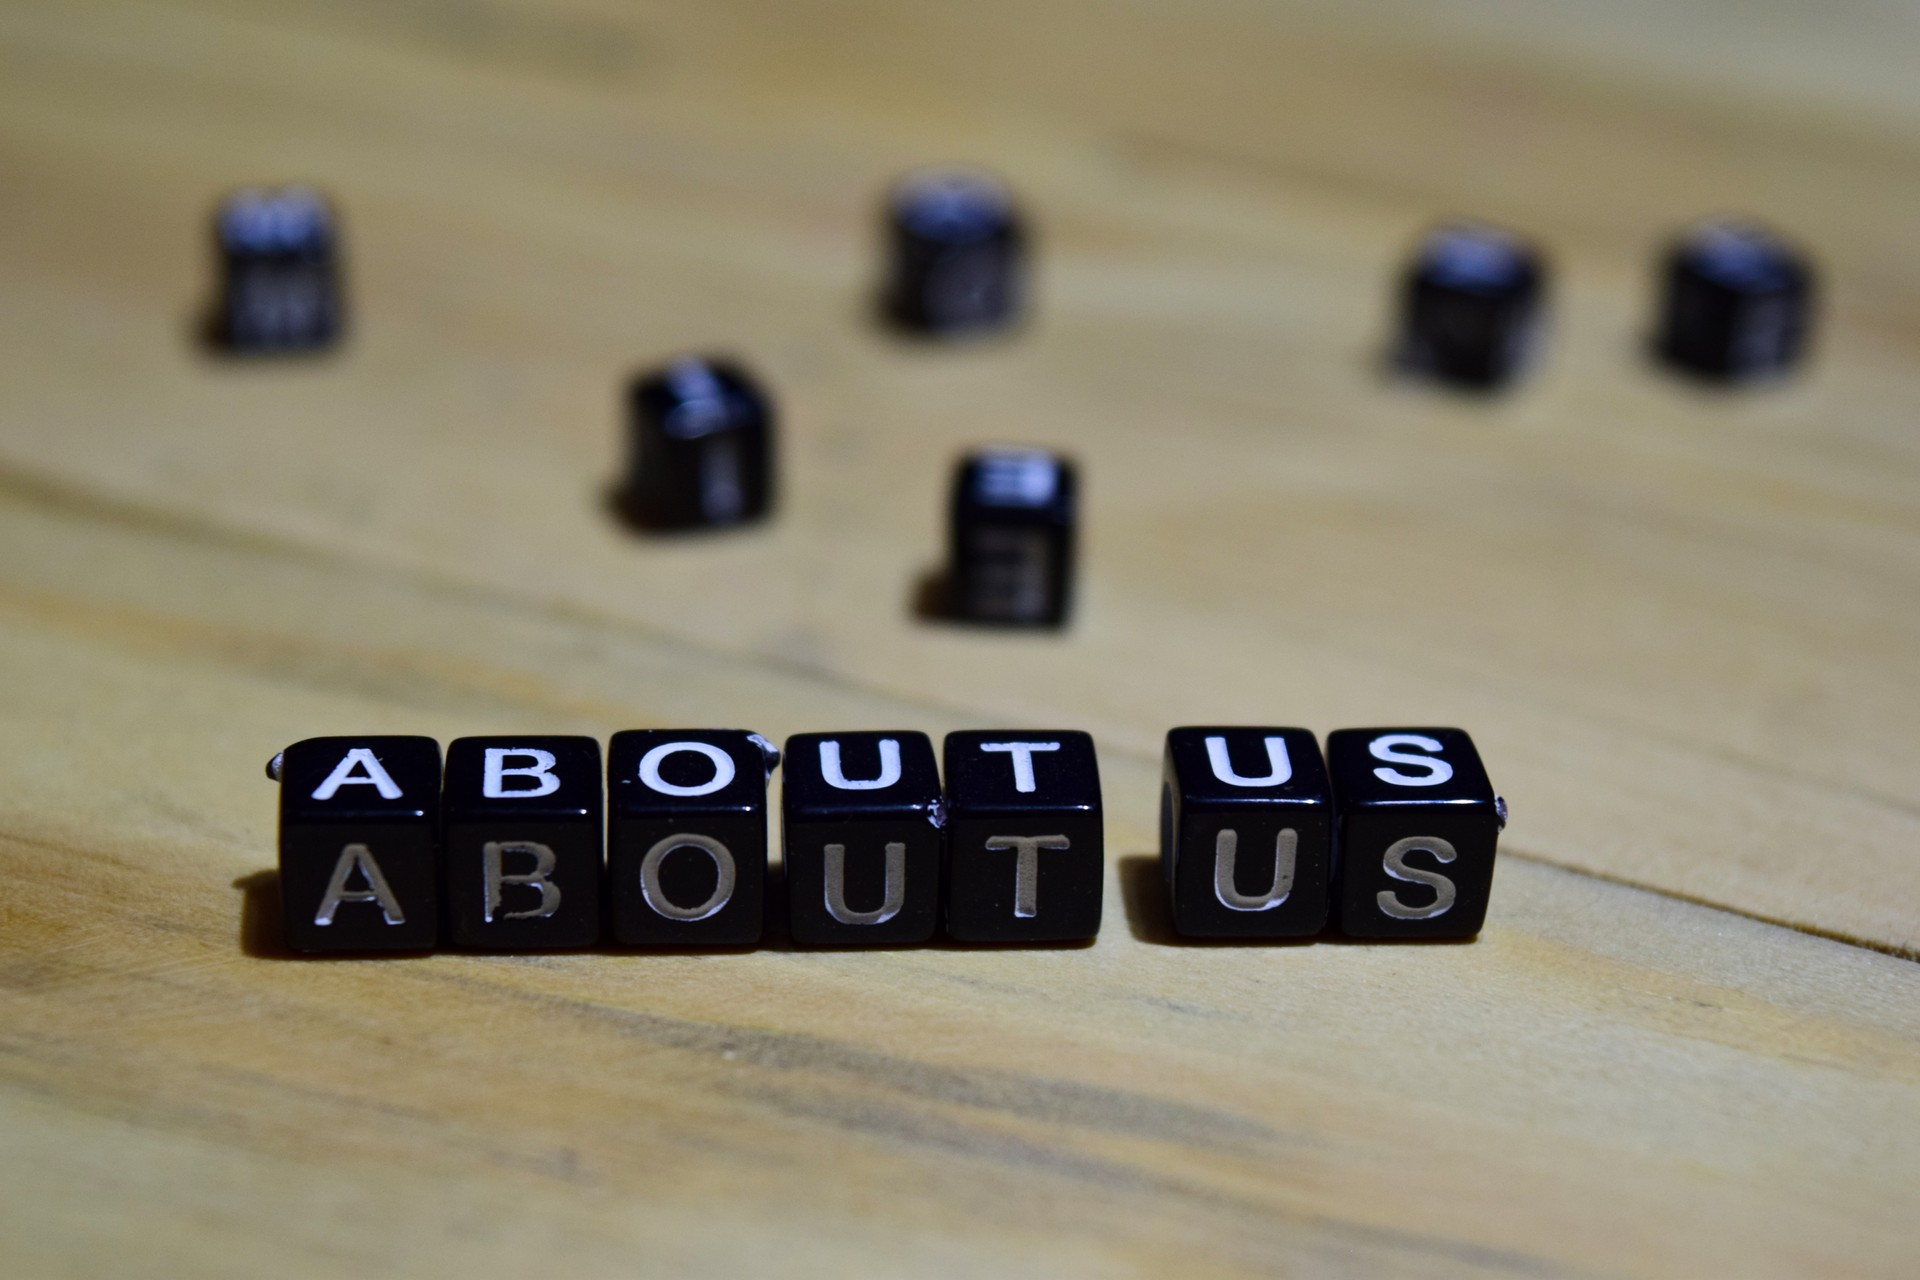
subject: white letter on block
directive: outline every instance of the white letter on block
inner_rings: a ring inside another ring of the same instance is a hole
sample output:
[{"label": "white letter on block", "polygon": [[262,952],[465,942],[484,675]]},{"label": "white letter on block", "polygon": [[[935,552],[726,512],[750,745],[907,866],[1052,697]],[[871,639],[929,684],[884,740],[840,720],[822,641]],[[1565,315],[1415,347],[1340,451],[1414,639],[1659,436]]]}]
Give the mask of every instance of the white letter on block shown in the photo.
[{"label": "white letter on block", "polygon": [[1297,831],[1290,828],[1280,831],[1276,837],[1274,878],[1271,889],[1261,895],[1242,895],[1235,886],[1235,869],[1237,850],[1237,830],[1223,828],[1216,836],[1215,895],[1222,905],[1232,910],[1248,912],[1266,911],[1283,904],[1289,895],[1294,878],[1297,852]]},{"label": "white letter on block", "polygon": [[[664,794],[683,797],[694,797],[714,793],[724,788],[734,779],[736,771],[731,756],[719,748],[705,743],[689,741],[663,743],[646,752],[639,765],[639,777],[645,785]],[[715,776],[707,782],[690,786],[681,786],[665,781],[660,774],[660,765],[668,756],[680,752],[690,752],[706,756],[713,764]]]},{"label": "white letter on block", "polygon": [[[555,867],[556,855],[550,846],[535,841],[485,842],[482,847],[485,897],[483,919],[491,924],[501,904],[501,886],[506,885],[531,885],[537,887],[541,896],[540,906],[532,910],[503,913],[502,919],[546,918],[555,914],[561,902],[561,891],[549,878]],[[506,853],[532,855],[535,868],[530,873],[503,874],[502,861]]]},{"label": "white letter on block", "polygon": [[1219,781],[1234,786],[1250,788],[1277,786],[1289,782],[1292,773],[1290,759],[1285,739],[1279,736],[1269,736],[1264,739],[1270,770],[1268,776],[1256,778],[1244,777],[1235,772],[1229,757],[1225,738],[1221,736],[1208,736],[1205,740],[1210,765]]},{"label": "white letter on block", "polygon": [[1393,768],[1376,767],[1373,771],[1376,777],[1389,784],[1411,787],[1429,787],[1442,785],[1453,777],[1454,770],[1450,764],[1433,756],[1409,753],[1395,748],[1412,747],[1435,753],[1442,750],[1442,743],[1428,736],[1412,734],[1388,734],[1373,739],[1369,745],[1369,753],[1373,758],[1393,764],[1415,767],[1425,771],[1418,775],[1410,775]]},{"label": "white letter on block", "polygon": [[1407,865],[1405,858],[1414,851],[1427,851],[1443,865],[1456,861],[1457,851],[1449,841],[1435,837],[1411,837],[1397,841],[1388,847],[1383,856],[1383,868],[1390,877],[1408,883],[1428,885],[1436,892],[1436,900],[1425,908],[1408,908],[1393,892],[1384,890],[1377,893],[1377,904],[1384,914],[1399,920],[1424,920],[1438,917],[1450,909],[1458,894],[1452,879],[1438,873]]},{"label": "white letter on block", "polygon": [[[402,790],[393,780],[369,748],[357,747],[349,750],[326,779],[312,794],[313,799],[323,801],[331,800],[342,785],[373,785],[384,799],[393,800],[402,797]],[[364,775],[356,776],[354,772],[356,766],[365,770]]]},{"label": "white letter on block", "polygon": [[899,842],[888,842],[885,846],[885,855],[882,905],[875,911],[855,911],[848,907],[845,898],[845,845],[833,843],[824,845],[824,897],[826,910],[834,920],[847,925],[868,925],[884,923],[895,917],[904,906],[906,844]]},{"label": "white letter on block", "polygon": [[840,743],[834,740],[822,740],[819,745],[820,762],[823,775],[829,785],[842,790],[870,790],[881,789],[894,785],[900,780],[902,771],[899,743],[893,739],[882,739],[878,744],[880,771],[876,778],[865,780],[851,780],[845,777],[843,770]]},{"label": "white letter on block", "polygon": [[[557,761],[553,753],[537,748],[485,748],[482,793],[485,798],[534,798],[551,794],[559,788],[560,780],[552,771]],[[507,789],[502,785],[505,777],[528,777],[536,780],[532,786]],[[507,767],[504,762],[510,757],[522,757],[534,761],[531,765]]]},{"label": "white letter on block", "polygon": [[[736,864],[730,850],[718,840],[700,834],[685,833],[668,836],[651,847],[643,858],[639,872],[644,901],[658,914],[669,919],[692,922],[706,919],[723,909],[730,900],[736,882]],[[702,850],[712,858],[716,869],[716,886],[706,901],[691,907],[684,907],[671,902],[665,894],[660,881],[660,868],[666,856],[678,848],[692,848]]]},{"label": "white letter on block", "polygon": [[1037,913],[1038,852],[1042,850],[1068,850],[1071,842],[1065,835],[1033,836],[993,836],[986,841],[984,847],[990,851],[1015,850],[1017,854],[1015,895],[1013,915],[1017,918],[1033,918]]},{"label": "white letter on block", "polygon": [[1031,793],[1037,790],[1032,757],[1034,752],[1051,752],[1060,750],[1059,742],[1011,742],[1007,743],[982,743],[979,750],[990,753],[1011,753],[1016,791],[1022,793]]}]

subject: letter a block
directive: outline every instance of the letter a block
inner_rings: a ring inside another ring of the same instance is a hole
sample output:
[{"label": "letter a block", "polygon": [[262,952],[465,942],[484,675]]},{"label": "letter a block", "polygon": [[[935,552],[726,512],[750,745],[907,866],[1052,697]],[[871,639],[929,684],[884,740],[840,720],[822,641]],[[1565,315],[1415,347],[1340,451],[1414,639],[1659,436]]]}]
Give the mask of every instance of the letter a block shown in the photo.
[{"label": "letter a block", "polygon": [[424,736],[310,738],[288,747],[279,759],[280,797],[279,874],[288,946],[303,952],[416,950],[434,947],[439,937],[437,842],[441,764],[438,742]]},{"label": "letter a block", "polygon": [[893,731],[798,735],[787,740],[784,759],[783,839],[790,928],[796,943],[880,945],[926,942],[937,929],[942,847],[940,778],[930,739],[920,732]]},{"label": "letter a block", "polygon": [[1161,855],[1178,933],[1195,938],[1288,938],[1317,934],[1329,915],[1333,795],[1317,740],[1311,732],[1300,728],[1189,727],[1170,730],[1165,744]]},{"label": "letter a block", "polygon": [[443,795],[444,887],[451,941],[456,945],[495,949],[545,949],[589,946],[600,937],[603,830],[601,752],[594,738],[568,736],[462,737],[448,747]]},{"label": "letter a block", "polygon": [[943,743],[948,807],[947,930],[957,940],[983,942],[1062,942],[1093,938],[1100,925],[1104,884],[1102,804],[1095,750],[1089,734],[1076,731],[996,731],[951,733]]},{"label": "letter a block", "polygon": [[1339,927],[1347,936],[1383,939],[1463,939],[1477,935],[1487,912],[1499,830],[1504,824],[1504,806],[1496,795],[1468,734],[1452,727],[1338,730],[1328,738],[1328,756],[1337,809],[1335,910]]},{"label": "letter a block", "polygon": [[621,944],[678,947],[755,945],[762,935],[767,864],[767,784],[774,757],[771,746],[757,735],[735,730],[651,730],[617,732],[610,742],[608,757],[609,848],[608,868],[613,934]]}]

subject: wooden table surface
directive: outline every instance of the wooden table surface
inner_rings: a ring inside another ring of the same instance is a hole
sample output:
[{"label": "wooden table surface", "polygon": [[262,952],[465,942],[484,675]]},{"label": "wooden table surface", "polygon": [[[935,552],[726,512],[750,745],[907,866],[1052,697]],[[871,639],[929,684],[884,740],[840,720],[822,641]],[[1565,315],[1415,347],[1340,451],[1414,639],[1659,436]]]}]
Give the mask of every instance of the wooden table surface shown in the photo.
[{"label": "wooden table surface", "polygon": [[[1912,1276],[1920,1266],[1920,74],[1920,11],[1883,0],[1616,0],[1571,11],[1508,0],[970,0],[964,4],[820,0],[13,1],[0,9],[0,1263],[6,1276],[1217,1275]],[[1109,817],[1107,926],[1086,949],[472,955],[325,963],[286,958],[272,925],[275,795],[260,766],[289,740],[336,732],[583,732],[647,726],[1086,728],[1099,741]],[[1158,744],[1175,723],[1462,724],[1513,806],[1486,933],[1469,946],[1179,946],[1153,868]],[[779,396],[787,501],[776,523],[722,538],[639,541],[607,516],[625,375],[681,349],[738,352]],[[993,439],[1057,444],[1081,458],[1087,492],[1082,608],[1061,637],[982,635],[916,620],[915,586],[939,558],[945,475],[959,447]],[[1789,386],[1726,396],[1677,382],[1644,361],[1653,251],[1676,225],[1722,209],[1763,215],[1814,248],[1825,284],[1817,361]],[[903,169],[950,159],[992,165],[1023,193],[1041,232],[1037,311],[1017,338],[948,349],[901,343],[871,325],[878,193]],[[1423,225],[1459,212],[1520,226],[1552,252],[1554,334],[1542,375],[1492,403],[1382,377],[1391,277]],[[236,365],[199,350],[211,201],[235,184],[288,178],[324,185],[345,214],[354,333],[334,359]]]}]

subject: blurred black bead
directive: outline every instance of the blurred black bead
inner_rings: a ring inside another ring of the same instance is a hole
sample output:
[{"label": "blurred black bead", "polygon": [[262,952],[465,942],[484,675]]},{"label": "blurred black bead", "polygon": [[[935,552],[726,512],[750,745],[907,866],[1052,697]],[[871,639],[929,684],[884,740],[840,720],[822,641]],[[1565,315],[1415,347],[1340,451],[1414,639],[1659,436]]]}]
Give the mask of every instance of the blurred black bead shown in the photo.
[{"label": "blurred black bead", "polygon": [[951,335],[1002,328],[1017,319],[1024,301],[1025,233],[1008,190],[994,178],[967,170],[933,170],[909,176],[896,186],[890,197],[891,274],[884,300],[889,317],[903,329],[931,335]]},{"label": "blurred black bead", "polygon": [[342,315],[337,224],[333,211],[319,194],[305,187],[247,188],[224,200],[215,220],[215,238],[221,260],[222,288],[212,336],[231,351],[256,354],[312,351],[331,346],[342,328]]},{"label": "blurred black bead", "polygon": [[980,450],[963,458],[956,472],[951,501],[948,582],[950,615],[966,620],[1016,626],[1057,627],[1065,621],[1070,606],[1077,522],[1077,476],[1073,464],[1062,456],[1035,449],[997,447]]},{"label": "blurred black bead", "polygon": [[1807,260],[1797,249],[1767,229],[1742,221],[1718,220],[1700,224],[1682,235],[1665,256],[1663,318],[1657,345],[1660,354],[1671,366],[1710,380],[1739,381],[1781,375],[1797,363],[1805,347],[1813,296],[1813,273]]},{"label": "blurred black bead", "polygon": [[741,369],[729,362],[688,357],[635,379],[629,394],[629,472],[622,502],[630,519],[642,527],[661,530],[727,526],[756,520],[767,514],[774,499],[774,415],[767,397]]},{"label": "blurred black bead", "polygon": [[1530,364],[1537,345],[1543,299],[1545,267],[1537,252],[1512,234],[1490,227],[1465,223],[1444,225],[1427,234],[1403,284],[1403,326],[1398,359],[1404,369],[1464,387],[1490,390],[1507,382]]},{"label": "blurred black bead", "polygon": [[287,945],[303,953],[430,949],[439,938],[438,845],[441,780],[441,750],[432,738],[411,736],[319,737],[292,744],[277,759],[280,784],[279,872]]}]

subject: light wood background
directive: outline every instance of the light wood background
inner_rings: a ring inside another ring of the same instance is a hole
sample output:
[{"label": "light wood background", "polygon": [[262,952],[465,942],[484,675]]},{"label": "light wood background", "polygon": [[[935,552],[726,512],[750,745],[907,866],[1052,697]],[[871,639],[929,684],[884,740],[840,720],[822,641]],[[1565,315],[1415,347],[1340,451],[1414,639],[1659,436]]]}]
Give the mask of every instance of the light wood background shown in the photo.
[{"label": "light wood background", "polygon": [[[964,4],[813,0],[316,0],[11,3],[0,14],[0,1264],[7,1276],[974,1275],[1915,1275],[1920,1255],[1920,29],[1920,11],[1887,0],[1613,0],[1568,11],[1509,0],[970,0]],[[1106,929],[1082,950],[484,956],[330,963],[286,959],[272,935],[275,794],[260,765],[288,740],[334,732],[572,732],[712,723],[757,728],[1080,726],[1101,744],[1111,868]],[[1460,723],[1514,807],[1486,933],[1473,946],[1176,946],[1151,868],[1158,742],[1177,722]],[[606,516],[624,375],[680,349],[735,351],[763,374],[785,410],[785,511],[765,530],[708,540],[636,541]],[[1058,444],[1081,458],[1087,489],[1083,607],[1061,638],[977,635],[915,620],[914,585],[936,562],[950,457],[984,438]],[[877,195],[904,168],[949,159],[990,164],[1024,193],[1042,236],[1037,312],[1018,339],[943,350],[899,343],[871,327]],[[1719,210],[1759,213],[1815,248],[1827,296],[1810,376],[1761,394],[1710,395],[1645,364],[1653,249],[1680,222]],[[1391,275],[1423,224],[1459,212],[1518,225],[1553,253],[1555,333],[1543,375],[1495,403],[1402,386],[1380,376]],[[323,184],[347,218],[354,335],[334,360],[233,365],[196,349],[212,199],[233,184],[286,178]]]}]

